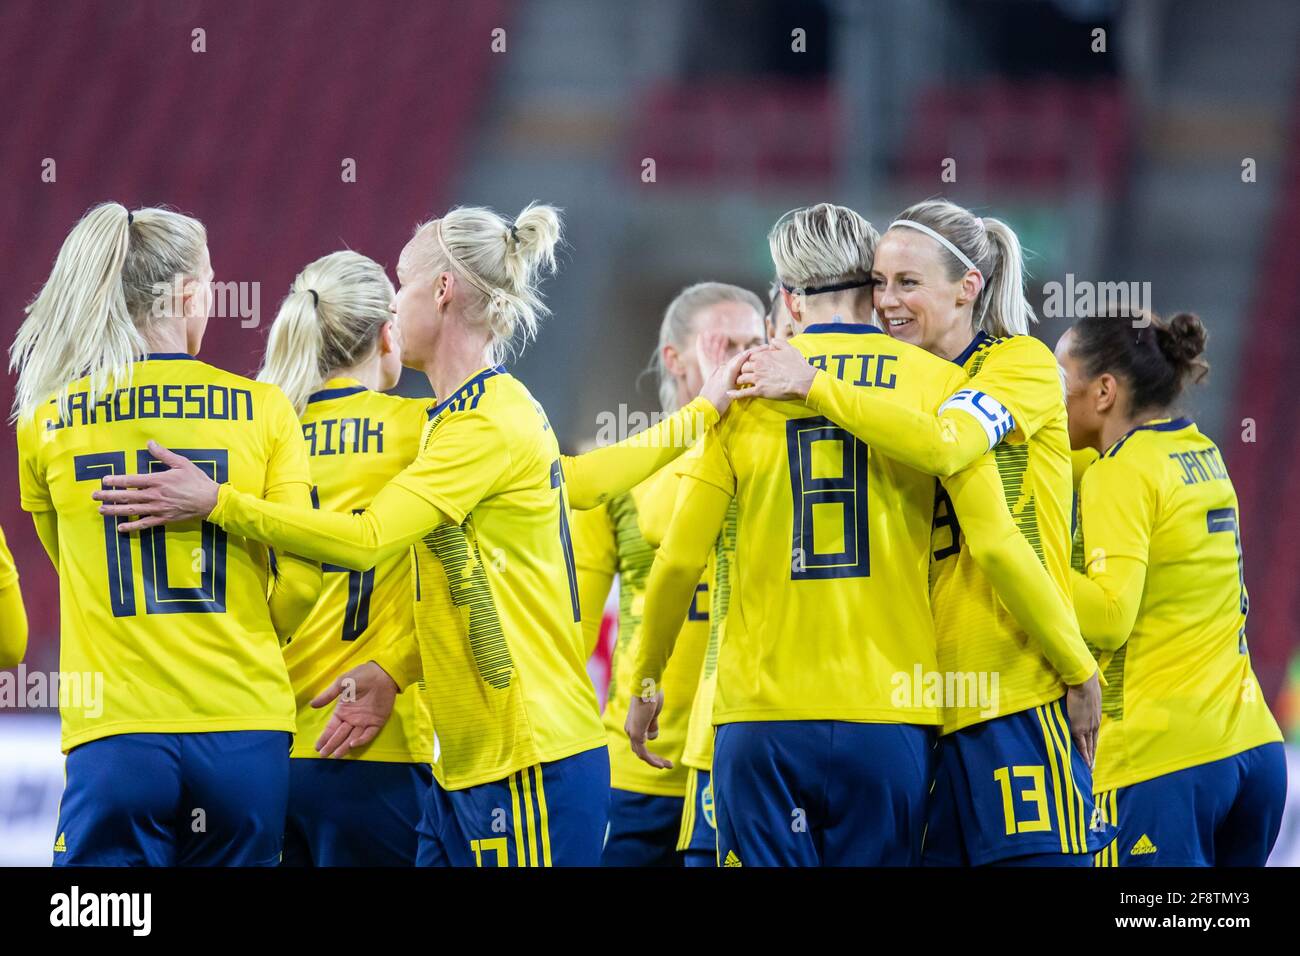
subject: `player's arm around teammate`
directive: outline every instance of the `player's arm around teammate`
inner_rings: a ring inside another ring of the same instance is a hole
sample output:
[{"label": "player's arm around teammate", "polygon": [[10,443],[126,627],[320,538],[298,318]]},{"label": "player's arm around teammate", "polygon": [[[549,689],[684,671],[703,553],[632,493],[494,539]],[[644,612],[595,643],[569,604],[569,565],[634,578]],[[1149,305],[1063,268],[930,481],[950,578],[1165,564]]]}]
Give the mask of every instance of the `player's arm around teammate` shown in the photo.
[{"label": "player's arm around teammate", "polygon": [[[1043,856],[1042,862],[1082,865],[1097,839],[1088,829],[1091,790],[1087,768],[1099,720],[1099,677],[1069,607],[1068,576],[1070,495],[1068,445],[1059,373],[1045,346],[1026,334],[1033,314],[1024,297],[1020,246],[1012,230],[996,219],[982,219],[946,201],[920,203],[901,213],[882,238],[872,268],[875,312],[893,337],[916,345],[961,367],[968,377],[933,406],[897,415],[885,400],[886,392],[865,376],[848,388],[843,375],[801,370],[783,350],[755,356],[750,366],[783,364],[771,387],[786,387],[885,455],[945,479],[936,507],[931,596],[939,645],[939,672],[950,678],[997,675],[996,705],[976,705],[969,694],[952,694],[945,709],[941,758],[925,852],[931,862],[979,864]],[[1000,481],[987,482],[985,495],[971,495],[957,472],[992,451]],[[972,512],[979,504],[1009,508],[1024,544],[996,524],[1000,514]],[[1030,788],[1013,778],[1014,767],[1034,767]],[[1040,794],[1058,813],[1038,813]],[[966,515],[954,499],[961,491]]]},{"label": "player's arm around teammate", "polygon": [[[705,385],[704,394],[669,419],[623,442],[574,458],[562,458],[543,408],[500,364],[516,331],[532,335],[543,307],[534,279],[542,267],[553,267],[560,220],[550,207],[530,206],[510,225],[489,209],[459,208],[419,229],[398,260],[399,290],[394,300],[407,361],[424,371],[439,401],[415,461],[383,487],[361,514],[347,515],[272,505],[220,486],[158,447],[171,476],[137,476],[113,484],[130,490],[97,492],[107,515],[140,515],[122,528],[147,527],[198,515],[278,548],[361,571],[417,542],[416,621],[440,746],[425,819],[416,863],[505,861],[515,865],[595,863],[604,832],[609,798],[606,742],[580,652],[582,643],[567,516],[569,504],[592,507],[640,482],[683,452],[727,408],[726,387],[739,361]],[[383,724],[381,712],[363,715],[364,724],[352,724],[335,710],[319,751],[338,756],[373,740]],[[415,680],[419,671],[391,675],[369,661],[346,675],[355,681],[357,701]],[[500,836],[490,807],[516,807],[515,834],[529,833],[528,842]]]},{"label": "player's arm around teammate", "polygon": [[[942,479],[972,555],[1016,619],[1072,690],[1070,702],[1075,739],[1090,763],[1100,714],[1097,668],[1080,635],[1066,594],[1053,581],[1013,522],[990,452],[1006,439],[1027,443],[1060,406],[1059,372],[1048,350],[1019,328],[967,383],[931,413],[902,407],[870,387],[857,387],[824,369],[813,368],[798,351],[781,341],[754,352],[741,370],[733,397],[801,400],[861,438],[877,452]],[[940,232],[921,222],[932,203],[904,212],[882,237],[873,270],[875,308],[892,335],[961,364],[989,336],[981,331],[986,312],[1012,309],[1004,300],[1021,295],[1015,283],[1002,281],[985,293],[986,275]],[[1021,254],[1013,233],[998,220],[985,220],[981,228],[1008,262]],[[782,289],[788,307],[798,307],[797,290]]]}]

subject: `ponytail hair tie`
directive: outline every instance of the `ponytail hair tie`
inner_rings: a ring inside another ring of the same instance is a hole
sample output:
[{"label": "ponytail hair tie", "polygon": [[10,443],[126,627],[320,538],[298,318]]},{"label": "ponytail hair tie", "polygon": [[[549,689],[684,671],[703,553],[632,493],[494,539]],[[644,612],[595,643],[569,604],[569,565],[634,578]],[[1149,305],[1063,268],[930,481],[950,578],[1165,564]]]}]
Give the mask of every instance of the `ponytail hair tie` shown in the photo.
[{"label": "ponytail hair tie", "polygon": [[517,247],[519,241],[516,226],[512,223],[509,227],[509,237]]},{"label": "ponytail hair tie", "polygon": [[312,295],[314,308],[319,306],[319,297],[316,290],[310,288],[306,290]]},{"label": "ponytail hair tie", "polygon": [[128,227],[133,223],[133,213],[128,210]]}]

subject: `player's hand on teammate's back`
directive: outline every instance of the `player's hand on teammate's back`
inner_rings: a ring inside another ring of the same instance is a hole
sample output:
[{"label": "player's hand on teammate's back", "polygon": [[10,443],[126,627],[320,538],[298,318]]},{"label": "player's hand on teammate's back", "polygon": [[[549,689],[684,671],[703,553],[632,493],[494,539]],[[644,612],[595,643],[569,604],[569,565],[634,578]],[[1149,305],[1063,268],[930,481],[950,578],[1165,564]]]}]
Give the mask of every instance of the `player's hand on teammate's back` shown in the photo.
[{"label": "player's hand on teammate's back", "polygon": [[1083,684],[1068,687],[1067,693],[1067,710],[1069,718],[1072,738],[1076,747],[1084,757],[1089,767],[1093,767],[1101,714],[1101,692],[1098,673],[1094,672],[1091,678]]},{"label": "player's hand on teammate's back", "polygon": [[633,751],[641,760],[654,767],[661,769],[671,769],[673,765],[671,761],[649,752],[646,745],[647,740],[655,740],[658,736],[658,716],[662,709],[665,695],[661,691],[648,700],[642,695],[633,695],[624,727]]},{"label": "player's hand on teammate's back", "polygon": [[739,353],[730,360],[716,367],[705,381],[700,394],[714,405],[720,416],[725,413],[731,401],[733,386],[741,367],[754,350],[748,349]]},{"label": "player's hand on teammate's back", "polygon": [[146,474],[113,475],[103,478],[103,488],[93,493],[92,498],[101,502],[100,513],[108,516],[131,517],[138,516],[137,520],[121,522],[116,526],[119,533],[127,533],[168,523],[207,517],[217,505],[219,485],[187,458],[173,453],[156,442],[150,440],[148,448],[153,457],[168,466],[168,470]]},{"label": "player's hand on teammate's back", "polygon": [[783,340],[778,340],[752,352],[743,366],[736,380],[737,388],[728,393],[731,398],[761,398],[802,401],[807,397],[817,370],[809,364],[803,354]]},{"label": "player's hand on teammate's back", "polygon": [[399,689],[395,681],[375,662],[369,661],[345,673],[311,701],[311,707],[321,708],[338,699],[330,719],[315,744],[316,750],[325,757],[344,757],[353,749],[366,745],[376,737],[392,713]]}]

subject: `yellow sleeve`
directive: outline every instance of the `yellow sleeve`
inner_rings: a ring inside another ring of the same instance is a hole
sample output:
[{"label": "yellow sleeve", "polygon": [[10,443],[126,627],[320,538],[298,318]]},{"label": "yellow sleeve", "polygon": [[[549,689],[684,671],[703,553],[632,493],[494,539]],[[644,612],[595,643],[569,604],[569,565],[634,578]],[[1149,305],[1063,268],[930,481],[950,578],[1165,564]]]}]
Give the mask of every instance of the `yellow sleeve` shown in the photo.
[{"label": "yellow sleeve", "polygon": [[32,512],[33,521],[37,535],[51,562],[56,572],[59,572],[59,543],[58,520],[57,512],[50,510]]},{"label": "yellow sleeve", "polygon": [[17,428],[17,439],[19,459],[19,480],[20,504],[23,510],[33,513],[52,511],[54,507],[44,472],[44,467],[39,454],[41,444],[37,436],[37,426],[35,418],[28,418],[19,422]]},{"label": "yellow sleeve", "polygon": [[500,485],[510,471],[511,459],[505,434],[483,409],[453,413],[435,425],[419,456],[379,492],[369,508],[360,513],[348,514],[302,508],[262,500],[222,484],[216,506],[208,519],[231,532],[266,543],[276,549],[355,570],[367,570],[385,558],[401,553],[441,523],[460,524],[472,508]]},{"label": "yellow sleeve", "polygon": [[28,625],[26,613],[19,585],[15,583],[7,587],[0,588],[0,669],[12,667],[22,662],[26,649],[28,634]]},{"label": "yellow sleeve", "polygon": [[371,659],[383,669],[394,681],[401,691],[422,678],[423,674],[423,664],[415,631],[393,629],[387,640],[376,648]]},{"label": "yellow sleeve", "polygon": [[944,481],[973,559],[996,589],[999,598],[1066,684],[1072,686],[1085,683],[1098,669],[1082,637],[1068,601],[1015,524],[1006,505],[1003,487],[992,455],[988,453],[973,466]]},{"label": "yellow sleeve", "polygon": [[1,529],[0,532],[0,669],[15,666],[24,658],[28,634],[28,624],[18,579],[18,573]]},{"label": "yellow sleeve", "polygon": [[1031,335],[1016,335],[998,343],[993,349],[977,374],[969,379],[966,388],[983,394],[1009,412],[1013,424],[1006,436],[1007,441],[1018,444],[1027,441],[1044,425],[1063,411],[1064,403],[1063,373],[1053,354],[1046,345]]},{"label": "yellow sleeve", "polygon": [[[415,461],[390,482],[422,500],[449,518],[451,523],[459,526],[478,503],[503,487],[514,469],[510,438],[490,410],[491,406],[485,405],[447,414],[434,425]],[[436,526],[436,522],[427,526],[425,531]]]},{"label": "yellow sleeve", "polygon": [[1123,645],[1135,624],[1145,586],[1151,531],[1159,505],[1158,496],[1143,471],[1122,457],[1103,458],[1086,471],[1080,488],[1080,517],[1083,527],[1085,574],[1072,573],[1076,613],[1085,638],[1103,651],[1114,650]]},{"label": "yellow sleeve", "polygon": [[658,687],[725,518],[732,496],[709,483],[697,480],[684,480],[680,483],[670,525],[657,552],[647,582],[639,643],[634,672],[638,687]]},{"label": "yellow sleeve", "polygon": [[607,508],[602,507],[583,511],[573,511],[570,516],[570,525],[581,612],[581,619],[587,658],[593,653],[598,642],[604,609],[618,566],[617,548],[614,530]]},{"label": "yellow sleeve", "polygon": [[[679,476],[692,478],[710,485],[724,493],[729,499],[736,493],[736,474],[728,454],[724,430],[728,427],[725,422],[708,430],[698,448],[680,462],[677,469]],[[682,485],[689,483],[680,482],[674,503],[673,522],[676,518],[677,501],[683,493]]]},{"label": "yellow sleeve", "polygon": [[[910,408],[884,397],[870,388],[859,388],[820,370],[816,373],[805,402],[810,408],[848,430],[881,454],[928,474],[947,477],[968,466],[992,447],[989,436],[969,408],[941,408],[938,415],[931,409]],[[963,395],[959,389],[953,397]]]},{"label": "yellow sleeve", "polygon": [[719,420],[718,412],[706,398],[699,397],[659,423],[620,442],[577,456],[563,456],[562,461],[566,490],[571,507],[578,510],[593,508],[635,486],[678,457]]},{"label": "yellow sleeve", "polygon": [[18,582],[19,575],[2,528],[0,530],[0,589],[10,587]]},{"label": "yellow sleeve", "polygon": [[[311,508],[310,463],[300,425],[288,401],[276,389],[268,401],[266,418],[271,446],[263,495],[266,501],[301,508]],[[287,642],[314,607],[322,586],[322,572],[319,564],[285,552],[276,555],[275,572],[267,601],[273,626],[282,644]]]},{"label": "yellow sleeve", "polygon": [[265,543],[279,551],[290,552],[319,562],[332,563],[354,570],[367,570],[383,559],[401,553],[433,528],[451,521],[451,517],[423,498],[392,481],[381,490],[369,508],[357,514],[321,511],[266,501],[225,484],[220,487],[217,504],[207,519],[233,533]]}]

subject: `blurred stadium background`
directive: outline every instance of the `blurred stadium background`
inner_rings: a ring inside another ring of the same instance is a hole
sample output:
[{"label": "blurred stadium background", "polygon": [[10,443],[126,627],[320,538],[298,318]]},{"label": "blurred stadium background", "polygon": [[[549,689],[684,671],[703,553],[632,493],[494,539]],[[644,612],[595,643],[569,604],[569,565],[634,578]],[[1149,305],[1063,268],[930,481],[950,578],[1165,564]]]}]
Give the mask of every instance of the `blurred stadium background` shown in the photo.
[{"label": "blurred stadium background", "polygon": [[[217,280],[258,291],[256,314],[214,316],[202,354],[211,363],[252,374],[281,295],[304,263],[346,244],[391,267],[414,226],[454,204],[489,204],[509,216],[534,198],[564,207],[567,245],[560,273],[546,287],[554,315],[516,366],[571,449],[594,436],[601,412],[654,408],[654,385],[638,379],[653,349],[662,310],[678,288],[704,278],[736,282],[765,294],[771,271],[764,235],[786,209],[826,199],[855,207],[881,227],[910,202],[938,194],[1010,221],[1031,251],[1035,300],[1049,282],[1148,282],[1156,311],[1197,310],[1210,326],[1212,375],[1189,409],[1224,451],[1241,499],[1254,669],[1293,743],[1299,737],[1300,445],[1292,436],[1291,371],[1300,364],[1300,12],[1295,0],[803,0],[472,0],[366,3],[331,0],[125,0],[70,3],[0,2],[0,87],[2,94],[0,331],[8,344],[69,227],[91,205],[111,198],[132,207],[167,203],[206,222]],[[62,777],[55,719],[0,706],[0,862],[45,862]],[[32,624],[27,671],[57,670],[57,581],[18,502],[13,434],[0,445],[0,518],[18,560]],[[1300,860],[1300,813],[1290,813],[1276,859]],[[1044,319],[1037,333],[1052,344],[1071,319]],[[346,160],[355,160],[356,182],[342,181]],[[13,380],[4,378],[0,398],[8,409]],[[402,388],[418,395],[428,385],[406,379]]]}]

